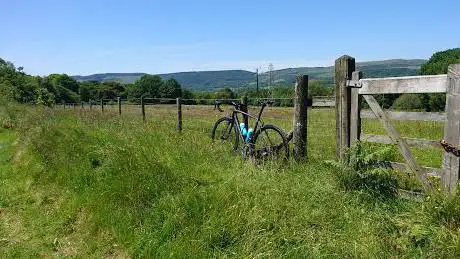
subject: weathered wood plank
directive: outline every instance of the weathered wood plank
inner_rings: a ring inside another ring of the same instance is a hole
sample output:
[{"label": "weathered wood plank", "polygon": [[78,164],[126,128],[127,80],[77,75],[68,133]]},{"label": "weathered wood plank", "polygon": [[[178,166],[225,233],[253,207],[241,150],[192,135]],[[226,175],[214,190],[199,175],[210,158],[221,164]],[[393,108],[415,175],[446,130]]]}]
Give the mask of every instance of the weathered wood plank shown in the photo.
[{"label": "weathered wood plank", "polygon": [[448,84],[447,75],[431,75],[427,76],[419,76],[397,77],[379,78],[361,79],[360,81],[361,87],[359,91],[360,94],[392,94],[415,93],[445,93]]},{"label": "weathered wood plank", "polygon": [[420,202],[422,202],[424,201],[426,196],[425,195],[423,192],[417,192],[400,189],[398,189],[397,192],[398,196],[399,196],[406,199],[413,200]]},{"label": "weathered wood plank", "polygon": [[307,121],[308,89],[308,78],[307,74],[302,76],[296,76],[295,93],[294,111],[293,126],[293,139],[294,149],[293,147],[294,158],[297,160],[304,160],[307,156]]},{"label": "weathered wood plank", "polygon": [[[350,142],[352,142],[356,141],[360,139],[361,129],[361,97],[359,94],[359,89],[355,88],[351,88],[351,100],[350,123]],[[356,71],[352,73],[352,80],[354,80],[359,81],[362,75],[361,71]]]},{"label": "weathered wood plank", "polygon": [[[424,167],[420,167],[421,172],[425,175],[429,177],[440,177],[442,178],[445,173],[445,169],[441,168]],[[395,162],[384,161],[382,164],[384,166],[392,169],[404,172],[405,171],[410,170],[407,164]]]},{"label": "weathered wood plank", "polygon": [[[432,121],[445,122],[446,118],[446,114],[445,113],[435,112],[411,112],[391,111],[386,111],[387,116],[392,120],[413,120],[428,121]],[[370,110],[362,110],[361,113],[361,118],[368,119],[377,119],[377,118],[374,113]]]},{"label": "weathered wood plank", "polygon": [[[460,147],[460,64],[459,64],[449,66],[448,71],[448,80],[449,78],[446,100],[447,121],[446,121],[444,133],[444,140],[455,147]],[[446,170],[446,174],[445,177],[441,178],[441,182],[448,192],[455,193],[459,176],[460,166],[460,158],[455,156],[454,154],[445,152],[443,160],[443,166]]]},{"label": "weathered wood plank", "polygon": [[312,107],[335,107],[336,104],[335,99],[334,97],[323,98],[313,97],[312,102]]},{"label": "weathered wood plank", "polygon": [[[424,146],[441,147],[440,142],[437,140],[431,140],[412,138],[403,138],[409,146],[415,147],[420,146]],[[384,135],[362,134],[362,135],[361,139],[366,141],[369,142],[376,143],[389,144],[393,144],[393,143],[392,139],[388,136]]]},{"label": "weathered wood plank", "polygon": [[425,174],[422,173],[419,165],[416,160],[413,156],[405,140],[401,138],[400,134],[392,124],[387,116],[373,96],[369,95],[364,95],[365,99],[374,113],[379,119],[388,133],[393,142],[398,145],[400,151],[403,156],[411,171],[414,172],[417,177],[422,183],[425,188],[428,188],[430,185]]},{"label": "weathered wood plank", "polygon": [[344,157],[345,151],[350,145],[350,125],[349,121],[350,117],[350,111],[351,105],[350,101],[351,89],[347,85],[347,80],[351,78],[352,74],[355,70],[355,59],[346,55],[341,57],[335,61],[335,83],[336,105],[336,145],[336,153],[338,158],[343,159]]}]

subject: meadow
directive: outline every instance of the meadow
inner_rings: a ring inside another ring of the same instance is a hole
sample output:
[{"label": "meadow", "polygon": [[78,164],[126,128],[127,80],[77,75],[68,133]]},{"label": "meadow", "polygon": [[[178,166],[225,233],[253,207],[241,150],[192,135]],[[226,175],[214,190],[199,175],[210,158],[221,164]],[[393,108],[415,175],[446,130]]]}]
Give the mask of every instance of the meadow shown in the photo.
[{"label": "meadow", "polygon": [[[145,257],[196,258],[219,257],[269,258],[294,257],[460,257],[459,203],[427,200],[421,202],[398,197],[380,198],[363,191],[346,191],[337,179],[337,171],[327,166],[324,161],[335,159],[335,117],[333,109],[309,110],[308,147],[308,160],[300,163],[290,161],[284,164],[271,163],[255,165],[225,147],[212,143],[209,136],[214,121],[224,114],[214,111],[210,106],[183,106],[183,133],[176,132],[176,112],[173,105],[147,106],[147,121],[143,122],[138,107],[125,107],[122,116],[117,115],[115,106],[107,106],[103,114],[97,109],[55,109],[4,104],[0,109],[1,118],[9,122],[0,130],[0,258],[32,257],[105,257],[112,258]],[[403,136],[441,139],[443,134],[442,122],[394,122]],[[287,131],[291,128],[292,108],[268,108],[263,121],[278,125]],[[433,148],[414,148],[414,154],[423,166],[440,167],[442,152]],[[363,128],[366,133],[385,134],[383,129],[376,120],[363,120]],[[395,148],[393,159],[402,161]]]}]

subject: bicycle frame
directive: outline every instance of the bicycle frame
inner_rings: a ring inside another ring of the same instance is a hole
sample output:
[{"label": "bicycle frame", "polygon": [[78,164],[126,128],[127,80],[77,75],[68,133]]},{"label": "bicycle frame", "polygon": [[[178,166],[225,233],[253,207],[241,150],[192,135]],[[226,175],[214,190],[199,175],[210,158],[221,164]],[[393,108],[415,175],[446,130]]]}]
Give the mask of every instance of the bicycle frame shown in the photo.
[{"label": "bicycle frame", "polygon": [[[263,111],[267,105],[263,104],[259,112],[257,117],[254,116],[246,112],[236,109],[232,111],[232,118],[234,122],[234,127],[239,130],[238,131],[240,139],[241,140],[245,143],[246,143],[241,132],[240,121],[238,117],[238,114],[242,114],[243,116],[247,116],[250,118],[255,119],[256,122],[254,128],[254,132],[256,132],[260,123],[260,127],[264,126],[263,120],[262,122],[261,118]],[[247,130],[249,125],[245,125]]]}]

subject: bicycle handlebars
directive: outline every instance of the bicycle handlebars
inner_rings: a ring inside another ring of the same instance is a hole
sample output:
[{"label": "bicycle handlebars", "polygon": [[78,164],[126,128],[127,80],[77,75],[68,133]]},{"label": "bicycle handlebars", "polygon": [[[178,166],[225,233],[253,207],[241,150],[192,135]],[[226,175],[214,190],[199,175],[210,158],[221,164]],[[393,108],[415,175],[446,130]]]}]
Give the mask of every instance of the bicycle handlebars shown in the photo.
[{"label": "bicycle handlebars", "polygon": [[[214,106],[214,110],[218,110],[221,112],[225,112],[221,109],[220,105],[225,104],[229,104],[233,106],[236,110],[240,110],[241,108],[241,104],[237,102],[233,101],[215,101]],[[273,100],[265,100],[263,101],[258,101],[258,104],[264,106],[271,105],[275,103]]]},{"label": "bicycle handlebars", "polygon": [[237,111],[240,107],[240,104],[236,102],[232,101],[215,101],[214,106],[214,110],[216,110],[216,109],[220,111],[220,112],[224,112],[223,111],[220,107],[220,105],[225,104],[230,104],[234,106]]}]

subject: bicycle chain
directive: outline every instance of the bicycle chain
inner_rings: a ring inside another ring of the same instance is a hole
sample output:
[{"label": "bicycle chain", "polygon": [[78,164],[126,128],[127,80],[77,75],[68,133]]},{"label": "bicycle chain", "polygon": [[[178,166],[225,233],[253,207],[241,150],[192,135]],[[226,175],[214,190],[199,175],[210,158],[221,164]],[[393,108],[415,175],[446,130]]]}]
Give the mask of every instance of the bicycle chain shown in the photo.
[{"label": "bicycle chain", "polygon": [[447,142],[447,141],[443,139],[443,140],[440,141],[441,146],[443,147],[446,152],[451,153],[457,157],[460,157],[460,150],[459,148],[452,145]]}]

